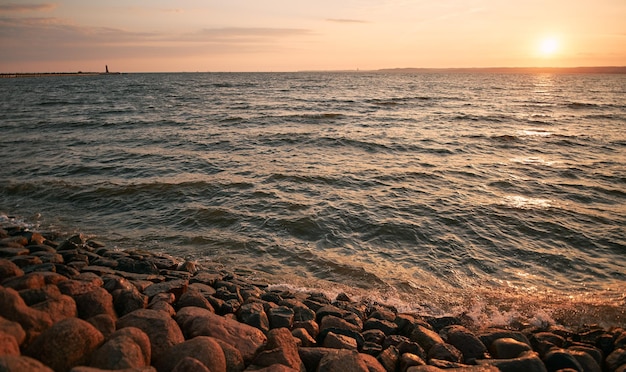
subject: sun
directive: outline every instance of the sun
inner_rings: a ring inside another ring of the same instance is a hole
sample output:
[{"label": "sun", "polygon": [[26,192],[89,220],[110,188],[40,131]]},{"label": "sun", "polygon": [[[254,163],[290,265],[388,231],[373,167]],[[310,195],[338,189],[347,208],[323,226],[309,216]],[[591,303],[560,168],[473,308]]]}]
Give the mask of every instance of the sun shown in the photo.
[{"label": "sun", "polygon": [[539,54],[545,57],[550,57],[557,53],[559,49],[559,40],[553,37],[542,39],[539,45]]}]

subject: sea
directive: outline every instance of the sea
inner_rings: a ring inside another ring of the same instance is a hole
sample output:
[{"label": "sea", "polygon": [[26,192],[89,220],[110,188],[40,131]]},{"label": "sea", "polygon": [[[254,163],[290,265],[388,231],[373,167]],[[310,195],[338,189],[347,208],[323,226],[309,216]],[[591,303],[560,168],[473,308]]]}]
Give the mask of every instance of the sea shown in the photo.
[{"label": "sea", "polygon": [[0,220],[66,236],[80,232],[116,249],[136,248],[196,261],[199,265],[235,271],[238,275],[282,288],[347,294],[355,299],[387,303],[400,310],[435,316],[463,315],[485,324],[585,324],[626,326],[626,74],[441,72],[354,72],[234,73],[135,73],[0,79]]}]

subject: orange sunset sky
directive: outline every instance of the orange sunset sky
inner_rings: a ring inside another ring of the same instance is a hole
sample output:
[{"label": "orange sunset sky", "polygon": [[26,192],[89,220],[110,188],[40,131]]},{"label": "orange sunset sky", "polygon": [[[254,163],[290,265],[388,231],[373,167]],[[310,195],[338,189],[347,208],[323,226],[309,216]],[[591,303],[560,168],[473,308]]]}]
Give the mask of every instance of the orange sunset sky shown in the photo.
[{"label": "orange sunset sky", "polygon": [[56,2],[0,1],[0,72],[50,72],[103,71],[106,63],[111,71],[134,72],[205,71],[271,71],[375,69],[401,67],[531,67],[626,66],[626,0],[532,0],[522,1],[494,0],[318,0],[314,1],[274,0],[111,0],[103,1],[61,0]]}]

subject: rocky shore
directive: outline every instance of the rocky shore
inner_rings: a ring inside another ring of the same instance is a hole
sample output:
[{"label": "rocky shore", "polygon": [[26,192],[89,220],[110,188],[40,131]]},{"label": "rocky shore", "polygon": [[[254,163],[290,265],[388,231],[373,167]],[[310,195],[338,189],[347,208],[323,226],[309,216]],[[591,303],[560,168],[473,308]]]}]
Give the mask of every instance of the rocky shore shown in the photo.
[{"label": "rocky shore", "polygon": [[55,242],[59,238],[26,230],[22,227],[7,225],[0,228],[0,371],[69,371],[76,372],[119,371],[167,372],[204,371],[218,372],[233,371],[390,371],[410,372],[447,370],[492,371],[626,371],[626,329],[591,326],[574,330],[554,325],[542,327],[518,324],[503,328],[480,327],[464,316],[436,318],[399,312],[391,306],[369,301],[355,301],[343,293],[332,299],[322,293],[308,293],[274,289],[266,284],[248,280],[230,271],[204,268],[194,263],[140,250],[115,250],[79,235]]}]

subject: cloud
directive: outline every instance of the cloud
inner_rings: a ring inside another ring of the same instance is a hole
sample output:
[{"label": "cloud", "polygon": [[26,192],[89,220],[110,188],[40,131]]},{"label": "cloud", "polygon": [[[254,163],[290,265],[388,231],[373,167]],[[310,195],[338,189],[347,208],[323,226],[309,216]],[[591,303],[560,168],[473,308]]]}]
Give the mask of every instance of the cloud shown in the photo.
[{"label": "cloud", "polygon": [[0,13],[11,12],[27,12],[46,11],[50,11],[54,10],[58,5],[53,3],[33,4],[22,4],[10,3],[8,4],[0,4]]},{"label": "cloud", "polygon": [[239,27],[228,27],[224,28],[206,28],[195,33],[182,36],[187,40],[214,42],[218,41],[239,42],[268,40],[287,37],[300,36],[311,34],[311,30],[294,28],[269,28]]},{"label": "cloud", "polygon": [[325,20],[328,22],[339,23],[361,23],[361,24],[365,23],[369,23],[368,21],[352,19],[340,19],[330,18]]}]

